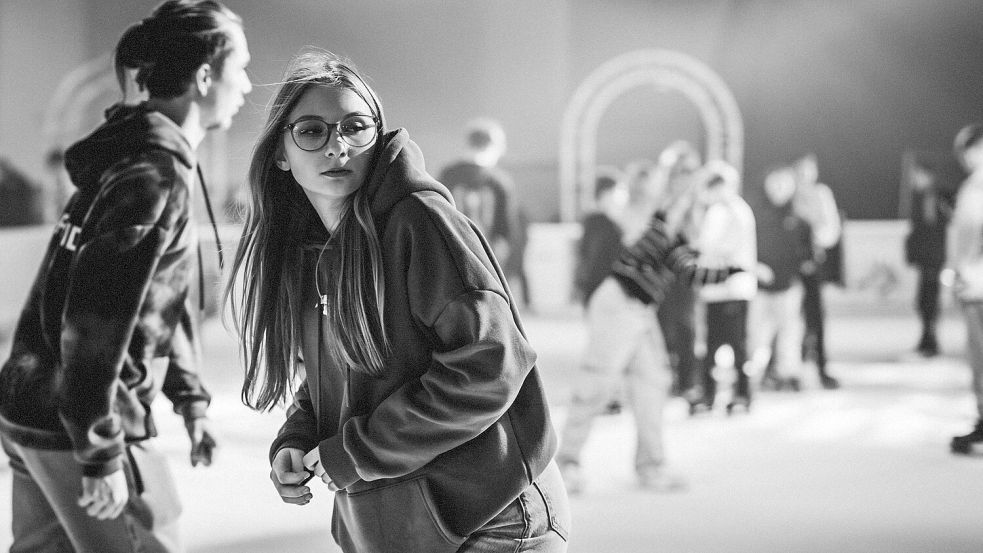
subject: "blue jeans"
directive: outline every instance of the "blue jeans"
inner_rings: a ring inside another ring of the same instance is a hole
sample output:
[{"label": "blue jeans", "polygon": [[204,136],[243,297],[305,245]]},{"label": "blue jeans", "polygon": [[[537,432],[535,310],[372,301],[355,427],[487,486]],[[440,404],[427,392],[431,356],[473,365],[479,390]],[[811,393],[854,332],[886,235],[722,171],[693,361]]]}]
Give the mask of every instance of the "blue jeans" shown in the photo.
[{"label": "blue jeans", "polygon": [[511,503],[488,522],[470,535],[464,544],[458,549],[458,553],[565,553],[567,549],[567,533],[570,526],[570,511],[565,489],[555,463],[551,463],[542,476],[532,485],[528,487]]},{"label": "blue jeans", "polygon": [[90,517],[77,503],[81,490],[81,468],[71,451],[43,450],[25,447],[0,436],[3,447],[9,458],[13,476],[12,497],[12,519],[13,541],[10,553],[130,553],[135,552],[171,553],[183,550],[178,537],[177,520],[180,508],[166,461],[147,441],[130,445],[123,464],[131,497],[122,514],[114,520],[100,520]]}]

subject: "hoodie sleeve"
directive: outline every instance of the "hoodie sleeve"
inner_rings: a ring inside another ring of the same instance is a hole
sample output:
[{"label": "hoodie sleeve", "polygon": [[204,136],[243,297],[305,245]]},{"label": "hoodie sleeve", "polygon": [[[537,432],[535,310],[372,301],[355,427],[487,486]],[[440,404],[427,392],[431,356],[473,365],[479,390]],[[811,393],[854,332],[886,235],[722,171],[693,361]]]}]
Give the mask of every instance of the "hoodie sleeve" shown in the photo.
[{"label": "hoodie sleeve", "polygon": [[401,239],[401,258],[406,259],[405,282],[412,315],[433,347],[430,362],[420,377],[405,382],[368,414],[349,419],[338,434],[321,442],[319,450],[323,465],[334,483],[344,489],[359,480],[374,480],[406,475],[484,432],[505,414],[534,365],[536,355],[523,336],[502,283],[502,274],[491,258],[489,248],[465,218],[441,201],[427,209],[405,215],[414,222]]},{"label": "hoodie sleeve", "polygon": [[294,397],[293,403],[287,409],[285,422],[281,427],[269,450],[269,460],[272,466],[273,459],[280,450],[286,448],[300,449],[306,453],[316,446],[316,421],[308,383],[306,378]]},{"label": "hoodie sleeve", "polygon": [[174,232],[174,212],[188,211],[171,209],[174,175],[161,174],[169,167],[146,161],[106,173],[103,190],[92,209],[89,221],[71,269],[61,332],[63,378],[59,396],[59,413],[86,476],[103,476],[120,469],[124,442],[120,416],[112,407],[116,394],[126,392],[117,389],[117,378],[145,296],[162,254]]},{"label": "hoodie sleeve", "polygon": [[199,346],[192,317],[185,303],[181,321],[177,326],[171,342],[172,349],[162,391],[167,398],[172,402],[175,412],[182,416],[186,422],[205,416],[211,397],[205,389],[197,372]]}]

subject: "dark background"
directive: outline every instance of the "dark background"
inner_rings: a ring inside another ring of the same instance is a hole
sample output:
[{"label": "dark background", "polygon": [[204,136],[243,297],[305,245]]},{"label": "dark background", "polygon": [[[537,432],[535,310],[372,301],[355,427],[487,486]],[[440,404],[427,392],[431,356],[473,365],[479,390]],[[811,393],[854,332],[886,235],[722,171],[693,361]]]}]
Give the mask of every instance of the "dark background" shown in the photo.
[{"label": "dark background", "polygon": [[[659,48],[679,51],[707,63],[733,89],[746,128],[745,192],[752,205],[759,201],[763,169],[813,151],[818,155],[821,173],[853,220],[897,217],[903,154],[908,150],[948,153],[956,131],[967,122],[983,119],[983,2],[968,0],[755,1],[751,0],[569,0],[461,2],[425,1],[227,0],[227,4],[243,16],[254,60],[252,71],[256,83],[275,83],[288,59],[305,45],[316,45],[348,55],[371,77],[395,125],[407,127],[423,150],[433,173],[463,153],[462,126],[471,117],[483,115],[501,119],[510,138],[504,165],[515,173],[519,196],[536,221],[555,220],[558,214],[557,154],[562,113],[577,85],[604,61],[633,50]],[[156,0],[0,0],[0,154],[41,183],[50,180],[41,160],[48,146],[38,129],[58,80],[81,63],[109,51],[127,24],[148,14]],[[674,138],[704,141],[697,110],[678,94],[638,88],[622,96],[606,114],[599,129],[599,163],[620,165],[637,158],[653,158]],[[258,86],[229,134],[227,188],[239,187],[272,87]],[[102,109],[87,109],[94,125]]]}]

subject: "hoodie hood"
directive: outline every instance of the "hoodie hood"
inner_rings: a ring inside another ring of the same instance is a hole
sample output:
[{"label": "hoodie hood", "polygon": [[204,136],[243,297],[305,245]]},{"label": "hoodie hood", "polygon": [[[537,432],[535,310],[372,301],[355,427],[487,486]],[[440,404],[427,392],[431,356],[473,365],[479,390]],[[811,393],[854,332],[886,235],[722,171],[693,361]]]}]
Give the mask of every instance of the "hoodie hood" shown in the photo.
[{"label": "hoodie hood", "polygon": [[156,148],[166,150],[174,154],[180,162],[190,168],[195,164],[195,155],[189,143],[176,123],[159,112],[148,110],[144,104],[129,106],[118,104],[106,110],[107,120],[87,137],[76,143],[67,150],[65,157],[65,165],[73,183],[81,188],[99,185],[99,176],[108,168],[120,160],[145,150]]},{"label": "hoodie hood", "polygon": [[454,205],[454,200],[449,190],[426,172],[423,155],[420,149],[409,137],[406,129],[398,129],[382,135],[381,150],[378,154],[369,180],[367,193],[370,200],[371,213],[377,218],[386,214],[402,199],[416,192],[430,191],[438,193]]}]

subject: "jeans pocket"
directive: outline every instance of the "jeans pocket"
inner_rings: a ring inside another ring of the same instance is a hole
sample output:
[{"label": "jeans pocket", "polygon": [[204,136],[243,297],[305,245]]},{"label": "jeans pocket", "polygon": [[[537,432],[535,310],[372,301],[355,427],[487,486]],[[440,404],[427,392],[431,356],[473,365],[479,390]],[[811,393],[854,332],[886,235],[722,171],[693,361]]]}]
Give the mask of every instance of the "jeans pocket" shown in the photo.
[{"label": "jeans pocket", "polygon": [[566,541],[568,537],[571,524],[571,512],[565,486],[555,461],[551,461],[541,475],[534,481],[533,485],[541,498],[546,510],[546,514],[550,529],[554,531]]},{"label": "jeans pocket", "polygon": [[437,509],[433,496],[424,477],[419,477],[350,493],[336,492],[332,529],[335,539],[344,549],[371,552],[384,552],[393,551],[429,553],[454,552],[465,540],[450,529]]}]

